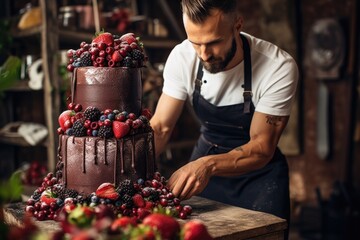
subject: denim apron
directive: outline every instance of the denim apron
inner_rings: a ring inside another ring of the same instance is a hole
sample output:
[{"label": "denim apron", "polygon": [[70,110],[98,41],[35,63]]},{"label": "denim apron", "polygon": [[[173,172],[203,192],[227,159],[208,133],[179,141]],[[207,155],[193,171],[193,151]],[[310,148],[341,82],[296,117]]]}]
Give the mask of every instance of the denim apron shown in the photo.
[{"label": "denim apron", "polygon": [[[193,107],[201,123],[201,134],[195,146],[190,160],[194,160],[202,156],[225,153],[237,147],[247,143],[250,139],[249,133],[251,121],[255,110],[255,108],[251,100],[251,60],[249,43],[245,37],[240,34],[243,42],[244,58],[244,85],[240,86],[244,88],[244,103],[218,107],[210,103],[200,95],[203,72],[201,62],[199,65],[193,98]],[[225,177],[213,176],[204,190],[199,196],[248,209],[270,213],[280,217],[289,221],[290,210],[288,166],[286,159],[277,147],[273,158],[267,165],[260,169],[239,176],[229,177]]]}]

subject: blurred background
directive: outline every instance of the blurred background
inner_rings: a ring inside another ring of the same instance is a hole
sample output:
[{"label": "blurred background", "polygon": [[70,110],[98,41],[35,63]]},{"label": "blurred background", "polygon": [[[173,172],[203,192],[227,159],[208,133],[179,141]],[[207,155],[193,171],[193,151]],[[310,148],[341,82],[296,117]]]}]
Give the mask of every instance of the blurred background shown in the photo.
[{"label": "blurred background", "polygon": [[[280,147],[287,156],[290,168],[292,215],[292,228],[291,239],[350,239],[360,222],[359,210],[360,206],[360,140],[359,73],[360,61],[359,4],[357,0],[336,1],[332,0],[255,0],[241,2],[244,19],[244,31],[274,43],[290,53],[297,61],[300,72],[300,78],[297,97],[289,123],[281,140]],[[120,35],[127,32],[134,32],[144,44],[149,60],[143,74],[143,105],[154,112],[162,87],[162,72],[166,59],[172,48],[186,38],[182,23],[179,0],[17,0],[3,0],[0,12],[0,167],[1,180],[5,180],[16,170],[20,169],[23,173],[22,181],[25,185],[35,186],[42,182],[43,174],[53,170],[57,159],[58,136],[56,132],[58,115],[65,107],[70,92],[66,53],[68,49],[78,49],[81,41],[91,42],[94,34],[102,29]],[[198,135],[198,123],[191,109],[187,106],[180,118],[167,149],[158,160],[159,171],[168,177],[177,168],[186,162]]]}]

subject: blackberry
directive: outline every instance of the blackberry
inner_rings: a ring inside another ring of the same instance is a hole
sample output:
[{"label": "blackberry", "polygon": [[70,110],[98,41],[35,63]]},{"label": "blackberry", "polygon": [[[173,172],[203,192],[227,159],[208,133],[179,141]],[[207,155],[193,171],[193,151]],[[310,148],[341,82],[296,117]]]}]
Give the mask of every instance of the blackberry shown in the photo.
[{"label": "blackberry", "polygon": [[78,192],[76,190],[72,189],[65,189],[64,194],[64,199],[69,198],[76,198],[78,196]]},{"label": "blackberry", "polygon": [[65,189],[61,184],[57,184],[52,187],[52,192],[59,198],[64,199],[66,189],[65,191]]},{"label": "blackberry", "polygon": [[86,108],[84,112],[84,116],[87,120],[88,119],[93,122],[94,121],[98,121],[101,115],[101,111],[98,108],[89,106],[89,107]]},{"label": "blackberry", "polygon": [[73,128],[73,136],[78,137],[86,136],[87,132],[87,130],[84,126],[84,124],[82,120],[79,120],[75,121],[72,128]]},{"label": "blackberry", "polygon": [[143,52],[137,49],[133,49],[131,52],[131,57],[135,60],[144,60],[144,56]]},{"label": "blackberry", "polygon": [[91,66],[92,64],[91,56],[90,52],[86,52],[88,51],[84,52],[83,52],[80,57],[80,58],[77,59],[78,62],[79,60],[80,66],[80,67]]},{"label": "blackberry", "polygon": [[136,192],[136,191],[131,180],[127,179],[125,180],[123,180],[119,185],[117,189],[117,193],[118,191],[120,195],[128,195],[133,196]]},{"label": "blackberry", "polygon": [[100,127],[98,133],[98,137],[106,138],[107,139],[113,137],[113,131],[111,126],[106,126],[104,125]]},{"label": "blackberry", "polygon": [[131,208],[133,205],[133,203],[132,196],[131,196],[127,194],[126,194],[124,195],[123,195],[121,199],[122,199],[123,204],[125,204],[127,208]]},{"label": "blackberry", "polygon": [[149,121],[144,115],[140,115],[142,116],[139,116],[138,120],[139,119],[144,123],[142,124],[146,125],[150,122]]},{"label": "blackberry", "polygon": [[123,65],[124,67],[128,67],[130,68],[134,66],[134,65],[133,61],[131,57],[128,56],[124,58],[123,61]]},{"label": "blackberry", "polygon": [[155,202],[159,200],[160,198],[160,193],[158,191],[154,190],[152,190],[148,198],[148,200]]}]

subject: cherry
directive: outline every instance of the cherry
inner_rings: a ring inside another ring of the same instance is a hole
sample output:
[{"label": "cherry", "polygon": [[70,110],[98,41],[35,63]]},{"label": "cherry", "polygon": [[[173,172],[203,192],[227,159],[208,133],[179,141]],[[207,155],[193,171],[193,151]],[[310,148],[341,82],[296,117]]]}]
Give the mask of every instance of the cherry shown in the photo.
[{"label": "cherry", "polygon": [[68,110],[74,110],[75,106],[75,103],[71,102],[70,102],[67,107],[68,107]]},{"label": "cherry", "polygon": [[189,205],[184,205],[183,208],[183,213],[184,211],[187,215],[191,215],[192,211],[192,207]]},{"label": "cherry", "polygon": [[82,105],[81,104],[77,104],[75,105],[73,110],[76,112],[80,112],[82,109]]}]

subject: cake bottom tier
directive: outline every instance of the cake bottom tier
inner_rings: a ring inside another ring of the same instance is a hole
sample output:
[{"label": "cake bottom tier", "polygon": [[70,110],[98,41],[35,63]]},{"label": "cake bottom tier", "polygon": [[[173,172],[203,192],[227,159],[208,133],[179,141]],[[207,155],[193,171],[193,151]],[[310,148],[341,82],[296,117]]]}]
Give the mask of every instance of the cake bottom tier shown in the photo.
[{"label": "cake bottom tier", "polygon": [[97,187],[106,182],[114,183],[117,186],[122,180],[129,179],[134,181],[139,178],[148,179],[152,178],[156,168],[154,149],[154,141],[153,132],[147,132],[129,136],[121,139],[105,139],[97,137],[78,137],[61,135],[59,141],[59,156],[58,170],[62,171],[62,177],[61,182],[67,188],[73,189],[82,194],[89,194],[96,191]]}]

